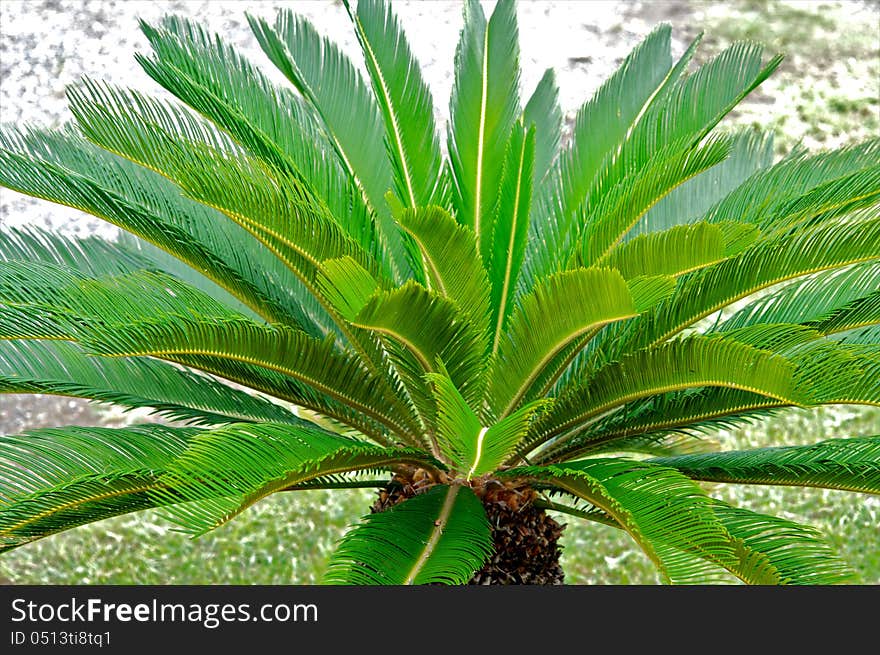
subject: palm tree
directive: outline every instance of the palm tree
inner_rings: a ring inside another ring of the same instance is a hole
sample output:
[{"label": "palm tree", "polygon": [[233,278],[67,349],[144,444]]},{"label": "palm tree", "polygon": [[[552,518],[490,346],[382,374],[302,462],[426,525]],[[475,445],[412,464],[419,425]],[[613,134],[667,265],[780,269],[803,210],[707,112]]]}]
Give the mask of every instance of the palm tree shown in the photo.
[{"label": "palm tree", "polygon": [[218,527],[272,493],[311,489],[381,488],[373,510],[346,534],[328,566],[327,583],[561,583],[559,526],[548,510],[626,531],[668,582],[829,583],[850,580],[851,570],[813,528],[713,499],[709,483],[800,485],[880,494],[880,436],[849,436],[803,446],[718,451],[699,435],[796,407],[880,403],[880,140],[818,154],[798,149],[774,163],[771,138],[755,130],[717,130],[719,122],[779,65],[754,43],[737,43],[688,72],[699,38],[674,62],[668,25],[656,27],[579,111],[566,135],[552,70],[521,103],[515,5],[501,0],[487,20],[478,0],[465,1],[445,149],[435,124],[432,98],[395,15],[382,0],[361,0],[347,11],[363,53],[366,75],[301,17],[281,10],[274,24],[248,17],[261,48],[294,87],[279,87],[215,35],[180,17],[141,27],[154,51],[136,61],[181,104],[87,79],[67,92],[76,124],[53,130],[5,125],[0,136],[0,185],[95,215],[125,230],[121,240],[75,239],[31,228],[0,233],[0,391],[74,396],[128,408],[149,408],[162,421],[116,429],[67,427],[0,437],[0,549],[13,549],[69,528],[127,512],[159,507],[179,529],[196,536]]}]

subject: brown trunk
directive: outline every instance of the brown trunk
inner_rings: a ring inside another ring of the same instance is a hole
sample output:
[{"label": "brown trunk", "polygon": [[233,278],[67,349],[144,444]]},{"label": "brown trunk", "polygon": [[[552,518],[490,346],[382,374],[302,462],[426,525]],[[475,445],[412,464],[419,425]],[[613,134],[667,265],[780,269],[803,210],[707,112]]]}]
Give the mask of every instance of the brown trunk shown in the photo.
[{"label": "brown trunk", "polygon": [[[560,562],[561,548],[558,542],[565,526],[558,523],[533,503],[538,494],[531,488],[491,479],[473,488],[482,502],[491,526],[495,552],[491,558],[468,583],[474,585],[535,584],[548,585],[563,584],[564,574]],[[416,495],[432,481],[424,471],[417,470],[397,475],[379,493],[377,500],[370,509],[374,512],[381,512]]]}]

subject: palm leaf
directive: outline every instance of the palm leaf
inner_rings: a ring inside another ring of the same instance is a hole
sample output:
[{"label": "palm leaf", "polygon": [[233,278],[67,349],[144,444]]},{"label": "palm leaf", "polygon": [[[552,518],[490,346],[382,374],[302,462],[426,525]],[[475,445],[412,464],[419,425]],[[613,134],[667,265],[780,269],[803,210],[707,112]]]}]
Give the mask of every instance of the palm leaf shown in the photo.
[{"label": "palm leaf", "polygon": [[724,482],[742,484],[763,484],[829,488],[880,494],[880,436],[828,440],[808,446],[780,447],[688,455],[651,459],[653,463],[673,467],[693,479],[714,482]]},{"label": "palm leaf", "polygon": [[301,327],[317,334],[317,330],[295,301],[296,280],[278,259],[255,248],[251,236],[236,224],[223,220],[217,212],[182,196],[175,185],[152,172],[94,146],[69,129],[53,133],[34,131],[21,132],[1,129],[0,137],[0,184],[30,195],[70,206],[95,215],[142,238],[174,256],[245,303],[261,316]]},{"label": "palm leaf", "polygon": [[0,393],[27,393],[50,394],[91,399],[127,408],[150,408],[158,415],[174,420],[207,425],[245,420],[280,422],[299,425],[304,423],[287,409],[254,395],[224,385],[212,379],[156,360],[138,359],[112,359],[89,357],[78,345],[61,342],[33,341],[0,341]]},{"label": "palm leaf", "polygon": [[345,1],[362,49],[376,98],[384,119],[386,142],[393,169],[396,198],[403,207],[421,207],[435,204],[444,205],[444,191],[442,158],[434,121],[432,96],[422,77],[419,66],[411,52],[404,33],[390,7],[384,0],[358,0],[355,13]]},{"label": "palm leaf", "polygon": [[[830,152],[811,153],[800,151],[767,169],[756,172],[709,210],[704,216],[705,220],[714,221],[734,220],[756,224],[763,232],[769,233],[771,228],[788,229],[793,216],[803,215],[804,205],[798,203],[799,199],[810,197],[811,192],[835,181],[871,168],[876,165],[880,139],[870,139],[863,143],[838,149]],[[822,207],[821,202],[814,202],[815,213],[821,213]]]},{"label": "palm leaf", "polygon": [[635,400],[673,391],[707,386],[732,388],[759,394],[787,404],[804,404],[809,402],[809,394],[798,385],[795,364],[782,357],[736,341],[695,335],[630,354],[601,368],[594,376],[573,386],[558,398],[554,406],[536,425],[533,438],[525,445],[531,448],[605,413]]},{"label": "palm leaf", "polygon": [[706,222],[698,222],[671,227],[663,231],[645,234],[619,245],[611,250],[604,261],[606,265],[618,269],[626,280],[642,275],[665,275],[678,276],[719,262],[743,249],[757,238],[757,230],[744,227],[737,223],[713,224]]},{"label": "palm leaf", "polygon": [[454,382],[469,401],[476,402],[483,392],[483,377],[479,374],[485,363],[486,334],[476,329],[451,301],[426,290],[412,281],[399,288],[374,296],[352,321],[353,325],[389,336],[405,346],[417,359],[424,373],[434,372],[436,360],[440,360]]},{"label": "palm leaf", "polygon": [[477,0],[467,0],[464,5],[464,24],[456,51],[454,80],[450,106],[449,150],[454,184],[454,205],[458,222],[474,230],[478,249],[486,262],[489,253],[506,149],[513,125],[520,111],[518,94],[519,74],[519,54],[515,4],[510,0],[502,0],[497,3],[487,24],[481,5]]},{"label": "palm leaf", "polygon": [[788,237],[759,242],[741,253],[720,263],[697,271],[684,278],[673,295],[653,309],[631,323],[629,338],[612,335],[603,345],[609,346],[609,352],[622,352],[652,343],[661,343],[697,321],[734,302],[774,285],[818,272],[880,259],[880,220],[868,218],[857,222],[821,225]]},{"label": "palm leaf", "polygon": [[350,60],[329,40],[320,36],[310,22],[288,11],[279,11],[273,28],[263,19],[247,17],[262,49],[308,101],[319,116],[332,145],[381,225],[379,234],[386,244],[386,258],[395,270],[406,271],[408,266],[399,230],[393,223],[384,195],[392,187],[392,168],[385,147],[385,129],[382,116],[372,92]]},{"label": "palm leaf", "polygon": [[666,393],[625,405],[619,411],[597,421],[575,436],[557,440],[531,459],[541,464],[567,460],[607,449],[625,449],[629,440],[655,441],[674,435],[696,435],[721,429],[730,429],[766,416],[787,405],[787,402],[753,392],[730,388],[708,387],[700,389]]},{"label": "palm leaf", "polygon": [[[711,499],[694,483],[674,469],[631,460],[601,458],[544,467],[522,467],[506,471],[504,475],[515,475],[546,483],[572,494],[605,512],[625,529],[657,567],[664,580],[675,583],[703,581],[716,565],[702,558],[724,561],[733,557],[733,549],[723,527],[714,515]],[[691,552],[695,550],[702,554],[698,557]]]},{"label": "palm leaf", "polygon": [[713,511],[733,539],[736,546],[737,562],[729,569],[749,584],[779,584],[826,585],[852,582],[856,576],[848,564],[840,558],[821,533],[809,526],[805,526],[782,518],[761,514],[745,509],[732,507],[720,501],[715,501]]},{"label": "palm leaf", "polygon": [[606,324],[635,316],[639,312],[633,294],[620,274],[612,269],[586,269],[582,268],[550,276],[529,295],[523,298],[511,319],[509,330],[502,341],[490,377],[488,395],[491,406],[500,418],[505,416],[517,406],[548,364],[572,342]]},{"label": "palm leaf", "polygon": [[185,503],[166,509],[169,518],[190,534],[199,535],[221,525],[270,494],[307,481],[359,470],[385,470],[408,463],[431,468],[438,466],[420,450],[381,447],[312,429],[263,423],[259,425],[238,424],[199,433],[188,443],[187,448],[170,463],[159,480],[161,487],[152,492],[158,501],[173,500]]},{"label": "palm leaf", "polygon": [[[558,153],[562,139],[563,116],[558,97],[559,93],[553,69],[548,69],[542,77],[524,108],[522,120],[528,131],[535,124],[535,153],[533,171],[532,188],[537,188],[549,173]],[[539,195],[534,193],[531,200],[533,208]]]},{"label": "palm leaf", "polygon": [[400,224],[413,239],[417,245],[425,262],[426,276],[431,289],[455,302],[471,319],[480,328],[488,324],[489,302],[489,282],[477,250],[475,235],[469,228],[459,225],[443,208],[433,206],[402,211],[398,219]]},{"label": "palm leaf", "polygon": [[858,312],[862,301],[871,297],[870,290],[880,287],[880,262],[870,261],[841,269],[834,269],[798,280],[763,295],[728,317],[718,326],[717,331],[725,332],[760,323],[776,324],[787,323],[808,324],[824,333],[846,327],[854,311]]},{"label": "palm leaf", "polygon": [[340,162],[322,153],[332,152],[332,146],[309,108],[287,90],[277,88],[258,70],[216,35],[212,35],[196,24],[178,17],[165,17],[160,28],[141,23],[141,28],[154,50],[155,58],[137,56],[138,61],[149,75],[172,93],[207,117],[256,157],[291,176],[306,186],[349,235],[369,252],[377,244],[372,218],[358,190]]},{"label": "palm leaf", "polygon": [[506,323],[513,309],[518,277],[526,250],[532,189],[535,148],[535,128],[524,132],[521,124],[517,123],[512,130],[504,163],[500,192],[494,218],[487,264],[491,280],[491,304],[493,315],[494,334],[492,342],[492,351],[496,353]]},{"label": "palm leaf", "polygon": [[587,226],[584,232],[581,249],[581,260],[589,264],[605,264],[609,252],[641,219],[644,214],[671,190],[722,161],[729,155],[731,144],[727,137],[721,136],[707,140],[696,147],[685,149],[678,143],[654,152],[650,162],[631,173],[623,175],[619,181],[589,206],[581,223]]},{"label": "palm leaf", "polygon": [[151,267],[150,259],[141,255],[137,250],[98,236],[76,237],[56,234],[34,226],[27,226],[22,228],[12,228],[0,230],[0,261],[32,261],[50,264],[61,268],[70,269],[87,276],[97,276],[129,273]]},{"label": "palm leaf", "polygon": [[0,552],[73,527],[124,513],[155,507],[160,503],[148,493],[157,485],[157,478],[173,459],[183,452],[198,430],[191,428],[170,428],[154,424],[121,429],[70,427],[38,430],[19,435],[0,435]]},{"label": "palm leaf", "polygon": [[758,171],[768,168],[773,163],[773,135],[754,129],[741,129],[730,134],[730,153],[726,159],[673,189],[646,212],[638,223],[623,240],[656,231],[666,230],[674,226],[696,221]]},{"label": "palm leaf", "polygon": [[478,499],[468,487],[439,485],[384,512],[370,515],[344,537],[330,561],[324,581],[331,584],[401,585],[406,584],[463,584],[479,569],[492,553],[492,541],[489,523]]},{"label": "palm leaf", "polygon": [[562,267],[563,248],[569,245],[576,212],[586,199],[604,160],[613,154],[642,113],[645,106],[669,73],[672,66],[670,47],[671,28],[662,26],[654,30],[629,54],[620,67],[578,111],[569,147],[561,152],[551,174],[551,183],[544,188],[536,206],[536,220],[532,221],[532,235],[539,245],[529,256],[527,267],[530,280]]},{"label": "palm leaf", "polygon": [[[120,357],[157,357],[174,361],[183,358],[204,356],[252,364],[298,380],[341,403],[348,405],[386,426],[405,441],[413,439],[406,424],[407,412],[400,416],[382,406],[387,403],[389,408],[401,409],[400,402],[393,396],[386,380],[367,372],[359,358],[336,350],[333,337],[320,340],[282,326],[265,326],[239,319],[174,319],[161,321],[113,325],[113,331],[85,335],[82,341],[85,348],[97,354]],[[181,363],[199,360],[185,359]]]}]

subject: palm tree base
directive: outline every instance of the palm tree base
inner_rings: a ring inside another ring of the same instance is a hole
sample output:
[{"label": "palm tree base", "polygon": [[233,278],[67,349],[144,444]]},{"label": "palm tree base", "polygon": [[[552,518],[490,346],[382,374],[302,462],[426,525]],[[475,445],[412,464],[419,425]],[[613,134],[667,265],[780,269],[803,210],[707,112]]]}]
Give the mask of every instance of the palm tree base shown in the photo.
[{"label": "palm tree base", "polygon": [[[467,583],[473,585],[559,585],[564,583],[564,572],[560,563],[561,547],[558,542],[565,527],[557,522],[533,502],[538,495],[533,489],[490,479],[474,486],[474,490],[482,502],[491,526],[495,552],[492,557]],[[397,473],[386,487],[379,490],[378,497],[371,508],[372,513],[382,512],[418,494],[433,482],[428,473],[419,468]]]}]

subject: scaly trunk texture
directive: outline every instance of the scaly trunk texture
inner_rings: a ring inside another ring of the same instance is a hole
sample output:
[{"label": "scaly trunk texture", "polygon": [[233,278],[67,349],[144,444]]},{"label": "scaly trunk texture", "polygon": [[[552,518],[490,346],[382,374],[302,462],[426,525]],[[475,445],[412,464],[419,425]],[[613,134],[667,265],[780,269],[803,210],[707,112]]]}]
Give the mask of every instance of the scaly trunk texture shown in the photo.
[{"label": "scaly trunk texture", "polygon": [[[558,523],[533,503],[537,495],[533,489],[490,479],[473,486],[474,491],[481,500],[490,522],[495,549],[494,555],[468,582],[473,585],[539,584],[544,585],[564,584],[564,573],[560,563],[561,547],[557,544],[565,526]],[[381,489],[371,511],[382,512],[416,495],[433,482],[427,473],[419,468],[397,473],[385,488]]]}]

